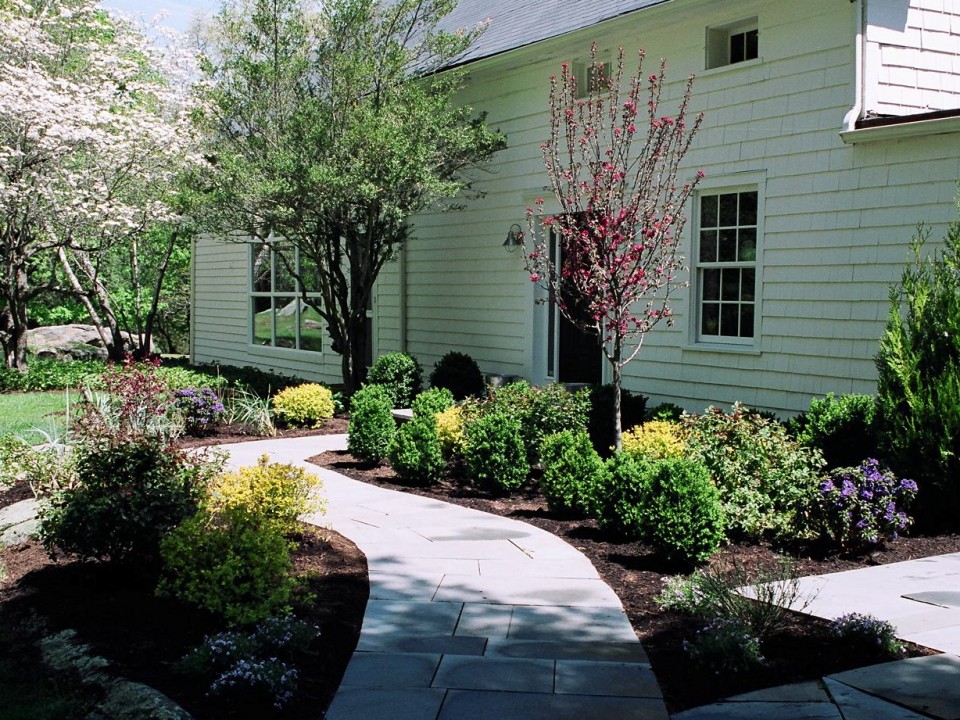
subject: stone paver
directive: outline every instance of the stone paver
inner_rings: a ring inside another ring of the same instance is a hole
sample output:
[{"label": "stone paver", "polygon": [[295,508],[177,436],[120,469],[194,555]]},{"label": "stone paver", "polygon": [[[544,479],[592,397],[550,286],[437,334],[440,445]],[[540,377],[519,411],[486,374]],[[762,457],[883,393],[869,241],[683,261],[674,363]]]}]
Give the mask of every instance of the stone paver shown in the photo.
[{"label": "stone paver", "polygon": [[37,503],[36,499],[27,499],[0,509],[0,547],[17,544],[26,541],[36,531],[38,523],[36,519]]},{"label": "stone paver", "polygon": [[[619,601],[583,555],[553,535],[528,524],[413,495],[390,491],[353,481],[328,470],[306,466],[324,479],[328,513],[307,518],[314,523],[326,524],[353,540],[367,556],[371,588],[358,646],[325,720],[468,720],[475,718],[506,720],[667,720],[666,710],[650,666]],[[344,435],[247,443],[229,446],[231,466],[252,464],[265,451],[275,460],[305,465],[305,457],[346,446]]]}]

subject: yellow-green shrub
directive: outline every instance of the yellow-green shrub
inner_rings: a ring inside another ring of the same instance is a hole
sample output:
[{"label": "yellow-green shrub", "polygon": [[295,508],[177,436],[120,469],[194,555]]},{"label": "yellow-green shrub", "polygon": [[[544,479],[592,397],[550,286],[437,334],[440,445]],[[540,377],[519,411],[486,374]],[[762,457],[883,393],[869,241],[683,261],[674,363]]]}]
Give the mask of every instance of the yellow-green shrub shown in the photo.
[{"label": "yellow-green shrub", "polygon": [[642,425],[639,425],[623,433],[622,440],[623,451],[635,457],[652,461],[683,457],[685,449],[684,427],[670,421],[650,421]]},{"label": "yellow-green shrub", "polygon": [[259,525],[270,525],[284,532],[292,531],[299,516],[306,513],[323,511],[323,503],[317,492],[322,488],[322,479],[294,465],[270,462],[265,453],[254,467],[243,467],[236,471],[224,473],[211,483],[210,494],[206,504],[209,510],[216,514],[239,512],[255,520]]},{"label": "yellow-green shrub", "polygon": [[440,440],[442,453],[445,458],[457,457],[463,454],[465,438],[464,425],[464,417],[462,409],[458,406],[452,406],[435,415],[437,432]]},{"label": "yellow-green shrub", "polygon": [[306,383],[296,386],[287,388],[277,393],[272,400],[274,411],[278,417],[293,425],[311,425],[316,428],[322,426],[324,419],[332,417],[335,411],[333,396],[330,389],[322,385],[314,383]]}]

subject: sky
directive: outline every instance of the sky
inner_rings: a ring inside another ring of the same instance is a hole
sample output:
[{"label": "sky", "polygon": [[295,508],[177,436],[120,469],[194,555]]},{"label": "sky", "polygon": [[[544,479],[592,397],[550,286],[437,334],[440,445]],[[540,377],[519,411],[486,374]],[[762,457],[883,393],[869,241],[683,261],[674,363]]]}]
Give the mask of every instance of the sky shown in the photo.
[{"label": "sky", "polygon": [[163,24],[167,25],[181,32],[185,32],[188,28],[193,17],[198,12],[210,15],[214,13],[219,6],[219,0],[102,0],[102,5],[108,9],[116,9],[128,14],[143,16],[148,23],[155,15],[165,10],[168,14]]}]

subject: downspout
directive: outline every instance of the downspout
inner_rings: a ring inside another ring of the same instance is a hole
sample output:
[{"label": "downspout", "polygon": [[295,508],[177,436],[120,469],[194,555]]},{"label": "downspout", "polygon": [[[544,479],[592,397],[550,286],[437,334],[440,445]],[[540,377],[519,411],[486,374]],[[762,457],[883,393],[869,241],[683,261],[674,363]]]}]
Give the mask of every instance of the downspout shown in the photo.
[{"label": "downspout", "polygon": [[856,3],[855,73],[855,90],[854,104],[845,116],[843,123],[843,132],[856,131],[856,124],[863,114],[865,80],[864,78],[865,66],[866,22],[865,17],[867,0],[850,0]]}]

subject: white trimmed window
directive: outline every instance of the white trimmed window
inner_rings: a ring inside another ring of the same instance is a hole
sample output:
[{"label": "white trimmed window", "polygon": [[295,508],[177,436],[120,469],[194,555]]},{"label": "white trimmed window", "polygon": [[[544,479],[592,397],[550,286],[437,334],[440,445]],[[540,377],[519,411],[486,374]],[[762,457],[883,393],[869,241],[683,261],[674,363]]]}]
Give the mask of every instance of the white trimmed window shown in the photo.
[{"label": "white trimmed window", "polygon": [[757,332],[758,244],[758,192],[755,188],[735,191],[704,192],[698,195],[696,270],[697,340],[701,342],[752,345]]},{"label": "white trimmed window", "polygon": [[710,69],[734,64],[759,58],[759,35],[757,18],[750,18],[739,22],[707,29],[706,49],[707,53],[706,62],[706,68]]},{"label": "white trimmed window", "polygon": [[[308,284],[308,291],[315,290],[319,287],[307,264],[301,267],[299,249],[279,241],[273,241],[263,245],[251,246],[251,278],[250,303],[251,341],[254,345],[321,352],[323,344],[323,326],[320,316],[302,300],[300,283],[283,262],[280,253],[293,262],[295,272]],[[309,297],[320,297],[317,292],[308,292]]]},{"label": "white trimmed window", "polygon": [[576,99],[583,99],[589,96],[591,90],[597,90],[602,92],[612,75],[614,69],[611,65],[611,53],[607,51],[597,52],[596,62],[602,64],[598,68],[590,58],[573,60],[571,70],[577,82]]}]

